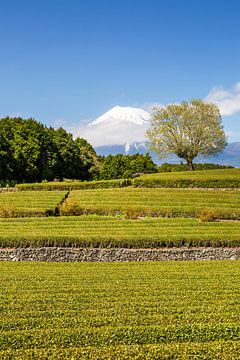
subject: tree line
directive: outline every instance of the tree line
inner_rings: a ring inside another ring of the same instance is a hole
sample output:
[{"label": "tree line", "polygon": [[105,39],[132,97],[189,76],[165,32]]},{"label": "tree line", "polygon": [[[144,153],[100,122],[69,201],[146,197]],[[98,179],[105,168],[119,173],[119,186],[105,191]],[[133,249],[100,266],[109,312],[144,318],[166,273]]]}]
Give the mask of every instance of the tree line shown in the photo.
[{"label": "tree line", "polygon": [[[132,177],[137,173],[150,173],[158,171],[149,154],[143,155],[138,154],[130,156],[121,155],[102,157],[98,156],[93,148],[85,139],[79,138],[73,139],[72,135],[62,128],[56,129],[48,127],[33,119],[11,118],[7,117],[0,120],[0,181],[29,182],[58,179],[78,179],[82,180],[124,178]],[[151,125],[146,134],[150,142],[151,148],[162,158],[170,154],[174,154],[185,160],[189,170],[194,170],[193,160],[199,155],[206,157],[216,155],[224,149],[227,144],[227,138],[224,132],[220,112],[216,105],[199,100],[193,100],[189,102],[183,102],[179,104],[171,104],[162,108],[157,108],[153,110]]]},{"label": "tree line", "polygon": [[11,118],[7,117],[0,120],[0,176],[1,186],[5,183],[40,182],[44,180],[53,181],[51,180],[73,179],[86,180],[128,177],[137,172],[155,172],[157,167],[152,161],[149,155],[140,155],[126,156],[122,155],[102,157],[98,156],[92,146],[85,139],[79,138],[73,139],[73,135],[69,133],[63,128],[56,129],[48,127],[33,119]]}]

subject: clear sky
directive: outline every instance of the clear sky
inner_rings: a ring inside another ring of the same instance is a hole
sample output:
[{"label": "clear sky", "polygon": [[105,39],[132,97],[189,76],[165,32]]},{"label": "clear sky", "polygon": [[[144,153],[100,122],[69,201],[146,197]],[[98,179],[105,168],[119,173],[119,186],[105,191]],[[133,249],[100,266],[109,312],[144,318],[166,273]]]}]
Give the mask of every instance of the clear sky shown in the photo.
[{"label": "clear sky", "polygon": [[0,116],[11,115],[19,115],[23,117],[32,117],[48,125],[62,124],[66,126],[80,126],[94,119],[115,105],[128,106],[137,106],[149,109],[153,103],[165,104],[195,98],[205,98],[218,103],[222,111],[224,124],[231,141],[240,140],[240,28],[239,24],[240,8],[240,0],[74,0],[0,0]]}]

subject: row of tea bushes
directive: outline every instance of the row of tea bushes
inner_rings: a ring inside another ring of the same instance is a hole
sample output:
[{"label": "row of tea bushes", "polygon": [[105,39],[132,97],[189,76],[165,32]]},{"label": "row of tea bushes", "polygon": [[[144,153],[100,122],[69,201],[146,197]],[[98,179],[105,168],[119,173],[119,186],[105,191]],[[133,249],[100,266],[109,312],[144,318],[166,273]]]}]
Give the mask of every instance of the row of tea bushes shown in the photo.
[{"label": "row of tea bushes", "polygon": [[135,218],[147,216],[158,217],[200,217],[203,212],[211,214],[213,219],[240,219],[240,191],[236,190],[227,191],[217,190],[213,190],[209,191],[201,189],[194,190],[190,189],[138,188],[130,188],[87,190],[83,191],[79,190],[75,191],[71,191],[67,199],[60,207],[60,215],[77,216],[84,214],[111,215],[123,215],[127,218]]},{"label": "row of tea bushes", "polygon": [[10,262],[0,263],[2,289],[0,293],[1,315],[0,359],[7,359],[185,359],[238,359],[240,347],[240,327],[239,322],[240,304],[239,300],[240,282],[240,270],[239,261],[219,261],[187,262],[117,263],[44,263]]},{"label": "row of tea bushes", "polygon": [[201,171],[166,173],[150,174],[144,175],[138,178],[134,179],[133,184],[134,187],[140,187],[159,188],[159,187],[172,188],[233,188],[237,189],[240,188],[240,169],[218,169],[214,170],[207,170]]},{"label": "row of tea bushes", "polygon": [[174,218],[145,218],[141,220],[124,220],[109,216],[98,216],[84,215],[79,217],[61,217],[6,219],[0,219],[0,247],[9,247],[13,248],[18,247],[71,247],[126,248],[148,248],[192,246],[213,246],[217,247],[224,246],[236,247],[240,246],[240,224],[237,222],[200,222],[196,219]]},{"label": "row of tea bushes", "polygon": [[192,172],[188,171],[166,173],[148,174],[132,179],[116,179],[110,180],[88,181],[83,182],[74,180],[75,181],[51,182],[47,182],[27,184],[19,184],[15,186],[19,191],[36,190],[72,190],[117,188],[133,186],[134,187],[148,187],[184,188],[240,188],[240,169],[216,169],[212,170],[196,171]]},{"label": "row of tea bushes", "polygon": [[129,186],[132,184],[130,179],[115,179],[114,180],[110,180],[88,181],[74,181],[52,182],[30,183],[16,185],[16,187],[19,191],[44,190],[52,191],[53,190],[62,190],[69,191],[73,190],[96,189],[119,188]]}]

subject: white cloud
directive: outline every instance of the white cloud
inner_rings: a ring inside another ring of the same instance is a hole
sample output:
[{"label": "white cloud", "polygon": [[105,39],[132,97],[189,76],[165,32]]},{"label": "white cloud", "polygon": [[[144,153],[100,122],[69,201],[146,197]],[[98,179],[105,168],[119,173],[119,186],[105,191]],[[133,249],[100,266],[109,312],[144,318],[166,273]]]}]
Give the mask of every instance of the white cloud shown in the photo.
[{"label": "white cloud", "polygon": [[97,146],[110,145],[130,143],[137,141],[144,141],[145,137],[145,133],[148,127],[147,125],[138,125],[133,123],[127,122],[114,122],[116,123],[110,122],[111,123],[105,122],[107,123],[96,124],[89,126],[79,128],[75,135],[82,137],[89,141],[92,145]]},{"label": "white cloud", "polygon": [[240,82],[238,82],[230,89],[225,89],[221,86],[215,87],[210,91],[205,100],[209,102],[215,103],[219,108],[222,115],[223,116],[228,116],[233,115],[236,113],[240,112]]},{"label": "white cloud", "polygon": [[78,136],[82,137],[81,136],[81,132],[79,131],[83,128],[84,130],[87,126],[92,120],[93,119],[82,119],[81,122],[81,126],[71,123],[65,119],[59,118],[55,120],[53,126],[56,130],[57,129],[61,127],[65,129],[68,132],[74,135],[72,136],[75,138]]}]

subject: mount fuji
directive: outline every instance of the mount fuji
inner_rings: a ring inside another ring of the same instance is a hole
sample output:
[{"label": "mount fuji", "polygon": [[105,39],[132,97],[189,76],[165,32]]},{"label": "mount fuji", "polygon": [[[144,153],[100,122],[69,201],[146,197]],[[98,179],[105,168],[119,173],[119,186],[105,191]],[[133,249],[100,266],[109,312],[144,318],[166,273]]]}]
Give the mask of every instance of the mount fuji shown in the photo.
[{"label": "mount fuji", "polygon": [[[148,112],[142,109],[134,107],[126,107],[116,106],[111,109],[86,126],[81,128],[78,135],[89,141],[95,148],[97,153],[100,155],[132,154],[139,153],[145,154],[149,149],[145,135],[146,131],[150,125],[151,116]],[[240,142],[233,143],[230,143],[223,152],[216,157],[206,158],[197,158],[195,162],[209,162],[240,167]],[[179,163],[180,159],[173,155],[163,160],[158,160],[157,155],[151,152],[150,153],[154,161],[159,164],[164,162]]]},{"label": "mount fuji", "polygon": [[116,146],[121,145],[127,150],[133,143],[146,141],[145,136],[145,131],[149,128],[151,116],[148,112],[142,109],[134,107],[126,107],[116,106],[83,128],[80,129],[80,136],[86,139],[95,147]]}]

